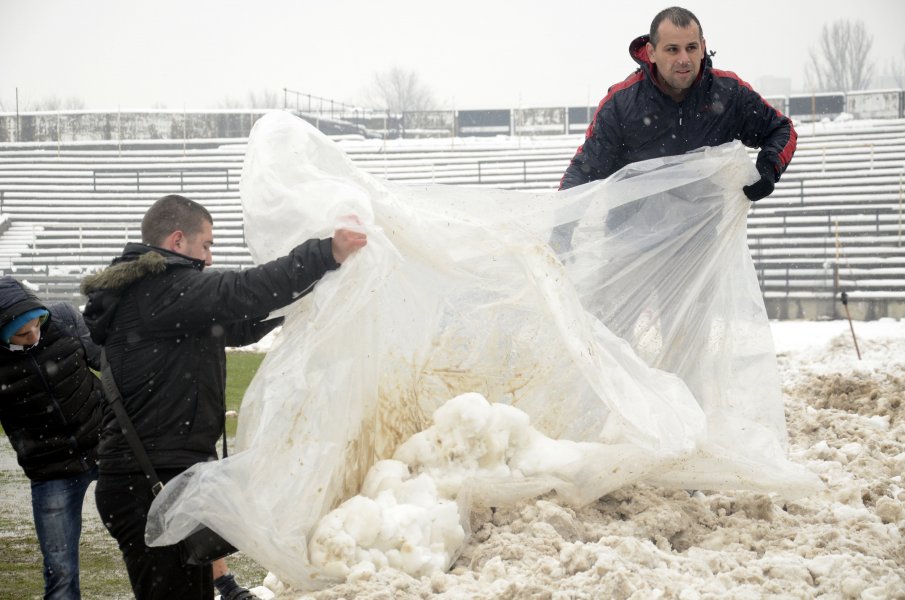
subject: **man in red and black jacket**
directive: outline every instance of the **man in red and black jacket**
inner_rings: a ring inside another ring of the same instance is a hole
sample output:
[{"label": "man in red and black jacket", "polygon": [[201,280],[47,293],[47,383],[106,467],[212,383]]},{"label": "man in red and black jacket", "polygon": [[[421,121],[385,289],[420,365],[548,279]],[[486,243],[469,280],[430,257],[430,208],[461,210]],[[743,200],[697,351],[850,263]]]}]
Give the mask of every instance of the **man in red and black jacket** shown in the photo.
[{"label": "man in red and black jacket", "polygon": [[567,189],[593,180],[604,179],[628,164],[648,159],[681,154],[706,146],[715,146],[738,139],[748,147],[761,148],[755,164],[762,178],[742,189],[750,201],[757,201],[769,195],[790,161],[795,150],[797,136],[790,119],[772,107],[747,83],[731,72],[714,69],[708,56],[700,22],[689,10],[673,6],[660,12],[651,23],[650,35],[640,36],[630,44],[630,55],[641,67],[624,81],[611,87],[601,102],[587,131],[584,143],[580,146],[561,180],[560,189]]}]

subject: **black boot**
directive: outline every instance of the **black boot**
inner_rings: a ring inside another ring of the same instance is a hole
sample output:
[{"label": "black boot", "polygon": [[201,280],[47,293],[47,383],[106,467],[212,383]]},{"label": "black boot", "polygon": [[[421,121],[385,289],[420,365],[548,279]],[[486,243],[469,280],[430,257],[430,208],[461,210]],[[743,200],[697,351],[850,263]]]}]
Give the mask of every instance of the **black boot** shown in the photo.
[{"label": "black boot", "polygon": [[221,596],[221,600],[258,600],[258,598],[247,589],[239,585],[231,573],[228,573],[217,578],[214,583]]}]

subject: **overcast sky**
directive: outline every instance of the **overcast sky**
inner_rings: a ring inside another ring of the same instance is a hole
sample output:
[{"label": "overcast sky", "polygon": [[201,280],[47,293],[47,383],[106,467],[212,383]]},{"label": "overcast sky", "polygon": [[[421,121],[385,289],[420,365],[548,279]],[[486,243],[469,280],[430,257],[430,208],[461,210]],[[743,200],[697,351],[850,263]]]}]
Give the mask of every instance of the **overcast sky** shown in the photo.
[{"label": "overcast sky", "polygon": [[[217,0],[0,0],[0,101],[7,112],[15,109],[15,88],[23,104],[50,96],[82,98],[89,109],[168,107],[172,109],[218,107],[226,98],[245,99],[250,91],[293,89],[350,102],[361,101],[374,73],[396,66],[416,71],[446,108],[533,107],[596,104],[609,86],[625,77],[635,68],[626,51],[634,36],[647,32],[652,17],[669,3],[644,0],[524,0],[507,2],[494,0]],[[887,72],[891,58],[905,63],[905,3],[900,0],[688,0],[682,4],[700,18],[709,49],[716,51],[715,66],[736,72],[768,96],[766,77],[790,78],[792,92],[803,90],[809,48],[816,46],[822,25],[839,19],[862,20],[874,40],[872,55],[878,75]]]}]

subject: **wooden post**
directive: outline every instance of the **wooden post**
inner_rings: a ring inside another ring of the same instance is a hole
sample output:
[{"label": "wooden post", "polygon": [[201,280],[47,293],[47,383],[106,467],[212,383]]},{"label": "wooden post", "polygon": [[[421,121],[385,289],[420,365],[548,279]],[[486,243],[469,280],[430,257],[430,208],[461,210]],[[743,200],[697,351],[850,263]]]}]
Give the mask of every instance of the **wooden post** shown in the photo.
[{"label": "wooden post", "polygon": [[844,290],[841,294],[841,299],[847,319],[849,323],[854,345],[858,359],[861,360],[861,356],[857,340],[848,307],[848,299],[847,294]]}]

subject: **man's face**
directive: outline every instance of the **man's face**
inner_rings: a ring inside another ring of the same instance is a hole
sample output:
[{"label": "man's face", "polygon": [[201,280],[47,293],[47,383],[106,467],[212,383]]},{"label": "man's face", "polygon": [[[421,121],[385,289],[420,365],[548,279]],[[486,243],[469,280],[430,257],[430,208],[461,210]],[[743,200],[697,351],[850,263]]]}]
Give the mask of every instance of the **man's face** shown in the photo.
[{"label": "man's face", "polygon": [[213,241],[212,224],[203,219],[200,231],[193,235],[185,235],[180,242],[180,246],[177,251],[189,257],[204,261],[205,266],[212,266],[212,254],[211,249],[213,245]]},{"label": "man's face", "polygon": [[13,335],[10,338],[10,344],[28,347],[36,344],[40,339],[40,331],[41,319],[35,318],[24,325]]},{"label": "man's face", "polygon": [[647,48],[649,58],[656,66],[659,80],[673,99],[681,100],[695,81],[699,73],[705,50],[704,40],[701,38],[699,26],[693,22],[687,28],[680,28],[665,18],[658,27],[659,39],[656,48],[649,42]]}]

